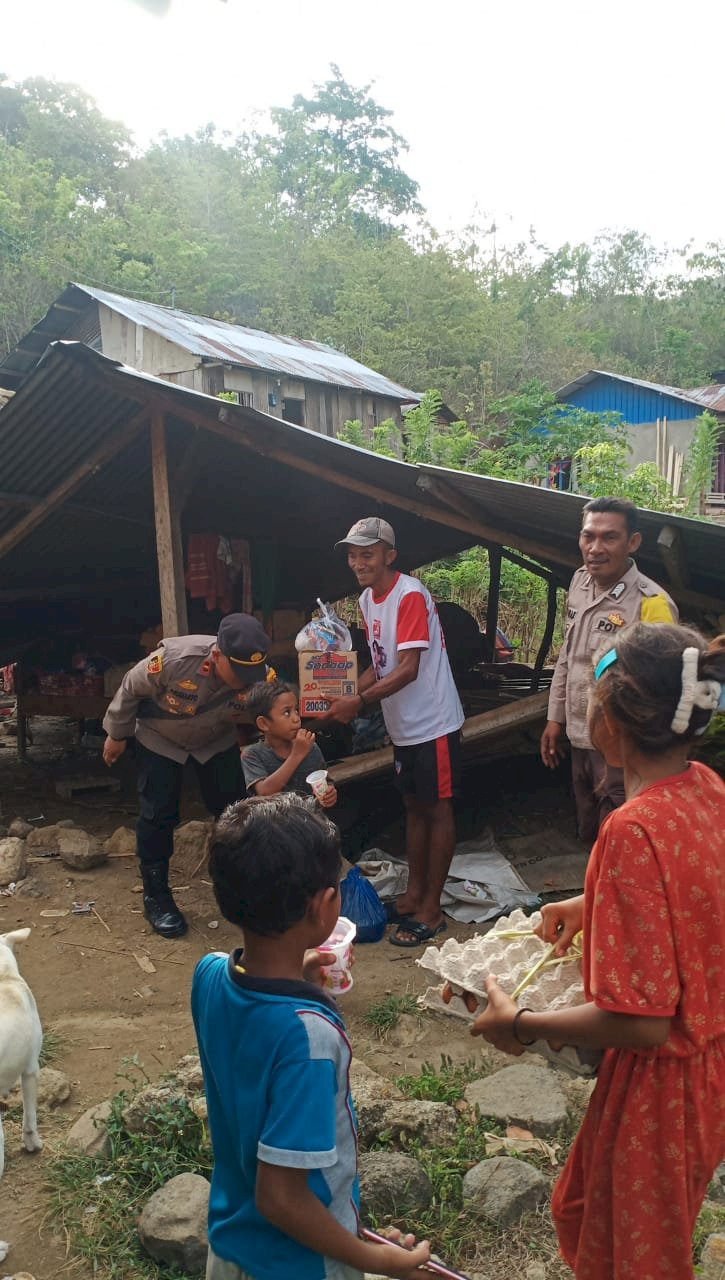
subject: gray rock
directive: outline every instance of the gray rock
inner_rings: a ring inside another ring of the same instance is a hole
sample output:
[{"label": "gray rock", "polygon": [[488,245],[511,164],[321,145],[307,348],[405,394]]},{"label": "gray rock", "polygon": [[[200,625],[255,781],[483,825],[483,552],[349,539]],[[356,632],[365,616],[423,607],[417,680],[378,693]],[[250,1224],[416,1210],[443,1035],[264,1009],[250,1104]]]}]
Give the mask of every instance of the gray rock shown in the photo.
[{"label": "gray rock", "polygon": [[29,852],[41,852],[58,854],[58,843],[59,829],[57,825],[49,825],[43,827],[33,828],[31,832],[27,834],[26,844]]},{"label": "gray rock", "polygon": [[33,876],[26,876],[17,886],[14,893],[14,898],[42,898],[44,895],[37,878]]},{"label": "gray rock", "polygon": [[78,827],[78,825],[73,818],[66,818],[57,821],[55,825],[61,830],[66,829],[74,829]]},{"label": "gray rock", "polygon": [[38,1104],[54,1107],[68,1100],[71,1090],[69,1079],[65,1073],[52,1067],[41,1067],[39,1072],[38,1085]]},{"label": "gray rock", "polygon": [[483,1079],[471,1082],[465,1089],[465,1098],[471,1106],[477,1107],[481,1115],[506,1123],[514,1123],[530,1129],[536,1136],[545,1137],[556,1132],[567,1119],[567,1100],[555,1072],[543,1066],[518,1064],[498,1071]]},{"label": "gray rock", "polygon": [[210,822],[197,820],[188,822],[178,827],[174,834],[174,857],[179,862],[189,863],[194,865],[208,853],[211,838],[212,826]]},{"label": "gray rock", "polygon": [[138,1223],[138,1233],[143,1247],[156,1261],[176,1265],[190,1275],[201,1275],[205,1268],[208,1247],[207,1224],[209,1183],[201,1174],[183,1173],[173,1178],[150,1197],[140,1216]]},{"label": "gray rock", "polygon": [[189,1054],[182,1058],[174,1069],[173,1076],[185,1089],[191,1092],[198,1092],[203,1090],[204,1084],[199,1054]]},{"label": "gray rock", "polygon": [[156,1125],[155,1113],[161,1108],[187,1103],[196,1114],[205,1117],[205,1106],[200,1105],[203,1100],[203,1076],[198,1054],[189,1054],[182,1058],[171,1073],[161,1081],[144,1086],[130,1101],[121,1113],[124,1125],[129,1133],[153,1132]]},{"label": "gray rock", "polygon": [[110,1100],[106,1100],[87,1109],[72,1125],[66,1136],[66,1144],[88,1156],[107,1158],[110,1154],[111,1146],[110,1136],[107,1129],[107,1122],[111,1114],[112,1105]]},{"label": "gray rock", "polygon": [[363,1148],[370,1146],[384,1133],[390,1133],[394,1140],[417,1139],[429,1146],[442,1146],[450,1142],[455,1132],[457,1117],[453,1108],[443,1103],[405,1099],[398,1089],[389,1081],[366,1068],[368,1075],[359,1075],[353,1067],[351,1082],[358,1123],[360,1143]]},{"label": "gray rock", "polygon": [[708,1192],[708,1199],[718,1203],[725,1203],[725,1160],[716,1170]]},{"label": "gray rock", "polygon": [[721,1280],[725,1272],[725,1233],[713,1233],[708,1236],[703,1249],[699,1274],[701,1280]]},{"label": "gray rock", "polygon": [[122,1112],[123,1123],[128,1133],[149,1133],[154,1131],[156,1127],[155,1113],[168,1105],[176,1106],[189,1100],[182,1086],[172,1082],[163,1082],[145,1086],[129,1103]]},{"label": "gray rock", "polygon": [[394,1082],[371,1068],[361,1060],[352,1059],[350,1071],[350,1082],[352,1091],[356,1104],[369,1104],[379,1099],[386,1100],[402,1100],[404,1096]]},{"label": "gray rock", "polygon": [[537,1260],[527,1264],[524,1274],[524,1280],[547,1280],[546,1266],[543,1261]]},{"label": "gray rock", "polygon": [[[52,1107],[59,1105],[67,1101],[70,1095],[70,1083],[65,1073],[50,1067],[41,1067],[38,1074],[38,1105]],[[8,1096],[10,1105],[14,1106],[19,1104],[21,1100],[21,1092],[19,1083]]]},{"label": "gray rock", "polygon": [[22,818],[18,816],[10,823],[8,830],[9,835],[17,838],[24,839],[34,830],[33,826]]},{"label": "gray rock", "polygon": [[119,827],[113,833],[105,842],[103,848],[108,855],[117,855],[136,854],[136,833],[131,829],[124,827]]},{"label": "gray rock", "polygon": [[433,1196],[433,1187],[425,1171],[418,1161],[408,1156],[392,1152],[362,1153],[359,1158],[359,1170],[363,1215],[409,1217],[425,1210],[430,1206]]},{"label": "gray rock", "polygon": [[511,1157],[497,1157],[480,1162],[467,1172],[463,1180],[463,1201],[466,1208],[479,1215],[502,1226],[514,1224],[524,1213],[534,1210],[544,1203],[548,1194],[548,1182],[544,1173],[522,1160]]},{"label": "gray rock", "polygon": [[96,837],[78,828],[58,830],[58,849],[61,860],[67,867],[76,870],[86,870],[94,868],[107,860],[108,854]]},{"label": "gray rock", "polygon": [[24,878],[26,873],[27,858],[26,845],[22,839],[14,837],[0,838],[0,886],[6,886]]},{"label": "gray rock", "polygon": [[350,1074],[350,1081],[357,1117],[360,1142],[363,1147],[369,1146],[387,1128],[386,1121],[387,1109],[392,1101],[403,1101],[403,1095],[393,1083],[364,1064],[353,1059]]}]

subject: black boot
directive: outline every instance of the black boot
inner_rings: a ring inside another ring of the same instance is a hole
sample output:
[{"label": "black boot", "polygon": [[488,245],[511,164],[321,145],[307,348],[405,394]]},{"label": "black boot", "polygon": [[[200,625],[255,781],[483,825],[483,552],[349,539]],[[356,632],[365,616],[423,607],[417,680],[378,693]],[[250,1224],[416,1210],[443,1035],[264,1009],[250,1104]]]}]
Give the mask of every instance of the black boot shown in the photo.
[{"label": "black boot", "polygon": [[168,863],[164,861],[149,863],[141,863],[141,873],[144,890],[143,902],[145,915],[155,931],[163,937],[168,938],[179,937],[186,933],[188,926],[185,917],[176,905],[168,883]]}]

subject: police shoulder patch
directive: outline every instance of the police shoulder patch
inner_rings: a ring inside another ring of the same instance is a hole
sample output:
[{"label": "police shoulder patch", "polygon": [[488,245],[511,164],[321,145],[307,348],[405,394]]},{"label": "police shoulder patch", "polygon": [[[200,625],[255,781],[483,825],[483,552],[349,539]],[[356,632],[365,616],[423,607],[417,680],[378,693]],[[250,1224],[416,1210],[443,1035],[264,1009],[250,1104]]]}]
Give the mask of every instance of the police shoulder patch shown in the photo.
[{"label": "police shoulder patch", "polygon": [[156,675],[162,671],[163,667],[163,657],[161,653],[155,653],[149,660],[147,666],[147,670],[149,674]]},{"label": "police shoulder patch", "polygon": [[617,601],[626,590],[626,582],[619,582],[609,593],[610,597]]}]

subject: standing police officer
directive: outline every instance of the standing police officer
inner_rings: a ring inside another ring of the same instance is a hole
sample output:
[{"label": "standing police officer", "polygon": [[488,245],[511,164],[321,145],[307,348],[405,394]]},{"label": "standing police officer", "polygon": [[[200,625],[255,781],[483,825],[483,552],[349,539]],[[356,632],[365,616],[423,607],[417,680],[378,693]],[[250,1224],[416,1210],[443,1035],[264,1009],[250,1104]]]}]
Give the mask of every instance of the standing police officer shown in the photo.
[{"label": "standing police officer", "polygon": [[643,541],[637,527],[637,508],[628,500],[602,496],[585,504],[579,544],[584,563],[572,578],[568,594],[566,631],[550,690],[547,724],[541,739],[541,755],[544,765],[553,769],[562,761],[564,729],[571,745],[572,777],[580,838],[591,846],[605,817],[625,800],[623,769],[611,767],[590,740],[587,721],[588,698],[592,686],[595,659],[604,642],[616,644],[616,632],[632,622],[670,623],[678,620],[677,606],[661,586],[641,573],[632,557]]},{"label": "standing police officer", "polygon": [[156,932],[169,939],[183,935],[188,925],[169,888],[168,869],[173,850],[173,832],[178,823],[184,764],[190,757],[196,770],[204,803],[215,817],[246,793],[234,723],[242,710],[249,685],[274,676],[266,664],[269,640],[258,620],[240,612],[224,617],[217,637],[201,635],[165,639],[154,652],[127,672],[103,719],[107,737],[102,755],[106,764],[111,767],[125,751],[128,738],[136,737],[140,814],[137,825],[137,850],[143,882],[145,915]]}]

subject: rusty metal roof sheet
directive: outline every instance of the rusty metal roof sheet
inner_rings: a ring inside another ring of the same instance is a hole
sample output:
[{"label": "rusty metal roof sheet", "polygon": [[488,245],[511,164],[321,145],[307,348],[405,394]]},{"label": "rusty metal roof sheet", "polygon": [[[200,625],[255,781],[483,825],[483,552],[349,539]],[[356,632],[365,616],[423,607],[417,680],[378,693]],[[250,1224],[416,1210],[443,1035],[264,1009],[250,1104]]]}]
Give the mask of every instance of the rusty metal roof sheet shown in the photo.
[{"label": "rusty metal roof sheet", "polygon": [[123,296],[82,284],[70,284],[42,318],[0,365],[0,380],[14,387],[33,369],[51,341],[77,335],[69,327],[91,300],[104,305],[134,323],[151,330],[204,361],[215,361],[364,392],[406,402],[419,402],[419,395],[324,343],[271,334],[254,329]]},{"label": "rusty metal roof sheet", "polygon": [[700,387],[688,389],[687,395],[705,408],[713,412],[725,414],[725,386],[721,382]]}]

